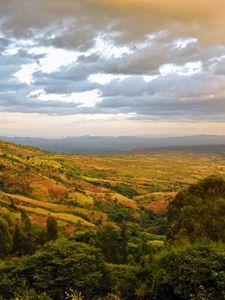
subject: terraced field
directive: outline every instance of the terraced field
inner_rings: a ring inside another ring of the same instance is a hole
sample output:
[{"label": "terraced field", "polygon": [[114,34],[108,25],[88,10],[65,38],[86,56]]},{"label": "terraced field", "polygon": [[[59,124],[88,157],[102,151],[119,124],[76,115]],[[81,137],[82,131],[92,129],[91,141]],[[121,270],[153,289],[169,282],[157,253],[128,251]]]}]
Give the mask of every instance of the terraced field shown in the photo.
[{"label": "terraced field", "polygon": [[15,216],[18,212],[23,210],[29,213],[33,220],[38,223],[44,224],[49,214],[55,217],[61,226],[70,230],[75,230],[77,226],[95,226],[111,222],[121,222],[125,219],[138,222],[144,209],[158,213],[164,213],[169,202],[180,189],[205,177],[212,174],[219,174],[225,177],[225,156],[213,154],[197,154],[177,152],[165,153],[140,153],[105,156],[62,155],[45,152],[38,149],[4,142],[0,142],[0,212],[5,214],[9,210],[14,212]]}]

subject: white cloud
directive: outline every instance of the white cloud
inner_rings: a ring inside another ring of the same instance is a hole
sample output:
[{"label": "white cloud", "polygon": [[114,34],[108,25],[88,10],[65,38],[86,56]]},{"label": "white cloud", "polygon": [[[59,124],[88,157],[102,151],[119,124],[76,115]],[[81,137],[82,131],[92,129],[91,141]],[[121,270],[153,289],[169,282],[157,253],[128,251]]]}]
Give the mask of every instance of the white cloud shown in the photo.
[{"label": "white cloud", "polygon": [[32,63],[30,64],[26,64],[21,66],[20,70],[15,73],[14,76],[15,77],[21,82],[23,83],[30,84],[33,82],[33,77],[32,75],[37,71],[39,66],[38,65],[37,63]]},{"label": "white cloud", "polygon": [[179,49],[183,49],[190,45],[195,44],[198,42],[198,39],[193,37],[186,37],[182,38],[179,38],[173,41],[172,44],[175,48]]},{"label": "white cloud", "polygon": [[[27,64],[22,65],[19,71],[17,71],[14,75],[19,81],[23,83],[30,84],[33,82],[33,76],[32,76],[35,72],[40,71],[47,74],[55,72],[61,68],[61,67],[75,63],[80,55],[80,52],[69,51],[64,49],[57,49],[53,47],[31,47],[27,52],[27,54],[32,55],[43,55],[43,57],[37,59],[35,63]],[[17,48],[10,48],[5,51],[7,54],[12,53],[12,49],[16,52]],[[28,43],[24,45],[30,45],[29,40],[28,42]]]},{"label": "white cloud", "polygon": [[113,80],[122,80],[130,77],[128,76],[130,75],[126,75],[120,74],[122,75],[105,74],[97,73],[99,74],[93,74],[88,77],[88,80],[92,82],[95,82],[101,84],[105,84],[109,83]]},{"label": "white cloud", "polygon": [[33,98],[38,100],[47,101],[59,101],[72,103],[79,104],[79,107],[94,107],[96,103],[100,102],[101,100],[101,96],[100,91],[96,89],[91,91],[79,92],[78,93],[74,92],[70,94],[55,94],[51,93],[51,94],[47,93],[42,89],[38,90],[36,90],[31,92],[29,95],[30,98]]},{"label": "white cloud", "polygon": [[92,50],[91,52],[96,53],[98,53],[103,57],[107,59],[112,58],[121,58],[123,55],[132,53],[132,50],[127,46],[116,46],[112,39],[103,34],[99,35],[95,38],[95,46]]},{"label": "white cloud", "polygon": [[17,54],[18,52],[18,48],[14,47],[10,48],[9,48],[3,51],[2,54],[3,55],[8,56],[12,56]]},{"label": "white cloud", "polygon": [[144,75],[143,78],[145,81],[146,82],[148,83],[151,82],[151,81],[156,79],[159,78],[159,75],[151,75],[153,76],[148,75]]},{"label": "white cloud", "polygon": [[94,107],[96,103],[100,102],[101,100],[101,95],[99,91],[100,90],[95,89],[95,90],[78,93],[72,93],[71,96],[72,98],[77,99],[81,102],[80,108],[81,107]]},{"label": "white cloud", "polygon": [[63,49],[57,49],[53,47],[36,47],[29,49],[28,54],[39,55],[43,54],[45,56],[38,60],[39,68],[40,71],[47,74],[53,72],[57,71],[60,67],[68,65],[73,63],[76,62],[81,53],[80,52],[70,51]]},{"label": "white cloud", "polygon": [[188,62],[183,65],[170,64],[166,64],[162,65],[159,69],[159,71],[162,76],[166,76],[170,74],[175,74],[183,76],[191,76],[200,73],[202,70],[202,63],[201,61],[198,61],[194,62]]}]

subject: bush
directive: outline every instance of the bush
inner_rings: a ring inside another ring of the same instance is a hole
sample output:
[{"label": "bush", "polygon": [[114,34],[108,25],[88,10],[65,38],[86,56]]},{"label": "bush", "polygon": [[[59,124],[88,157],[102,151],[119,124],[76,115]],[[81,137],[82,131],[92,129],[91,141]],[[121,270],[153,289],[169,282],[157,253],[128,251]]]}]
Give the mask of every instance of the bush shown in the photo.
[{"label": "bush", "polygon": [[64,299],[64,292],[69,290],[70,288],[81,291],[83,295],[89,299],[100,290],[103,283],[104,265],[101,255],[97,249],[82,243],[79,243],[62,239],[55,242],[51,242],[45,245],[41,251],[31,256],[22,258],[11,262],[10,264],[0,269],[1,274],[0,283],[0,295],[7,299],[12,298],[18,291],[19,287],[24,287],[28,289],[33,289],[39,294],[47,292],[49,297],[56,299]]},{"label": "bush", "polygon": [[210,300],[221,300],[225,299],[225,272],[224,268],[225,264],[225,245],[216,243],[202,243],[179,250],[174,250],[167,254],[159,258],[154,267],[153,282],[153,295],[154,299],[179,299],[188,300],[190,299],[201,300],[205,299]]}]

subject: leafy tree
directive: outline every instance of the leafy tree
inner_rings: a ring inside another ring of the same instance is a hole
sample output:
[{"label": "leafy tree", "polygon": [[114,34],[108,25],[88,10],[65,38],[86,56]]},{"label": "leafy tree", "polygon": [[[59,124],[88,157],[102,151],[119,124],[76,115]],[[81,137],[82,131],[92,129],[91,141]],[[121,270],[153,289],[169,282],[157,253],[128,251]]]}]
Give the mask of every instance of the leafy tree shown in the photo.
[{"label": "leafy tree", "polygon": [[217,243],[209,243],[204,242],[184,249],[177,250],[173,250],[159,258],[154,267],[153,281],[152,288],[153,293],[152,295],[153,299],[178,299],[187,300],[191,299],[196,300],[215,300],[213,299],[221,300],[225,299],[225,272],[224,268],[225,264],[225,245]]},{"label": "leafy tree", "polygon": [[112,294],[121,294],[122,297],[126,299],[135,299],[135,290],[138,279],[138,277],[140,270],[140,266],[137,266],[121,265],[108,264],[106,265],[109,276],[108,288]]},{"label": "leafy tree", "polygon": [[105,258],[106,262],[113,263],[119,263],[121,262],[122,254],[120,250],[121,244],[120,232],[111,225],[107,225],[103,227],[102,227],[100,231],[97,234],[95,245],[102,250],[102,252]]},{"label": "leafy tree", "polygon": [[57,220],[53,217],[49,215],[47,221],[47,232],[48,240],[56,240],[58,236],[58,231]]},{"label": "leafy tree", "polygon": [[122,262],[125,263],[127,263],[128,249],[129,234],[126,224],[123,224],[121,229],[120,236],[120,246]]},{"label": "leafy tree", "polygon": [[27,243],[27,238],[26,236],[21,229],[20,225],[16,223],[15,228],[13,235],[13,250],[14,254],[19,255],[17,256],[21,256],[25,254],[26,254],[27,248],[26,249]]},{"label": "leafy tree", "polygon": [[8,223],[2,218],[0,218],[0,257],[4,257],[10,254],[12,250],[12,237],[9,231]]},{"label": "leafy tree", "polygon": [[36,247],[36,243],[35,239],[37,239],[35,227],[32,223],[29,217],[26,212],[22,212],[21,215],[20,222],[18,219],[14,228],[13,235],[13,253],[19,256],[25,255],[33,253]]},{"label": "leafy tree", "polygon": [[95,200],[95,206],[102,211],[107,213],[109,217],[109,219],[113,222],[121,224],[121,223],[126,221],[130,221],[134,220],[134,216],[133,216],[136,211],[136,210],[130,207],[126,207],[118,203],[112,203],[103,201]]},{"label": "leafy tree", "polygon": [[194,242],[200,238],[206,237],[214,241],[221,241],[225,242],[225,182],[222,177],[215,176],[211,176],[196,184],[192,185],[187,189],[181,191],[169,205],[168,212],[168,227],[167,236],[170,241],[180,241]]},{"label": "leafy tree", "polygon": [[146,282],[143,282],[136,288],[135,293],[137,297],[137,299],[143,299],[143,300],[147,298],[149,295],[151,291],[150,287],[148,286]]},{"label": "leafy tree", "polygon": [[47,292],[48,296],[54,299],[64,299],[65,291],[71,289],[80,291],[86,299],[93,299],[93,295],[98,295],[104,286],[105,274],[105,268],[101,254],[96,248],[89,246],[83,243],[79,243],[64,239],[58,239],[58,240],[47,243],[42,249],[33,255],[14,260],[8,265],[1,267],[0,271],[1,275],[0,282],[0,294],[6,299],[12,298],[18,291],[19,287],[22,287],[35,290],[39,294]]},{"label": "leafy tree", "polygon": [[23,230],[28,236],[30,239],[32,235],[32,224],[30,219],[27,213],[23,211],[21,213],[21,226]]}]

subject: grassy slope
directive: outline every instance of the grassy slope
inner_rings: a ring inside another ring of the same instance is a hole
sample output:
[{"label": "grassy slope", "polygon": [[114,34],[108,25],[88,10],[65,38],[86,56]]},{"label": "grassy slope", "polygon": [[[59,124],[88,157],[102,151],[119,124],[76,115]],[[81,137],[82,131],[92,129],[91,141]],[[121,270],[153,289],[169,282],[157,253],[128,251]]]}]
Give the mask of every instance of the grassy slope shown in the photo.
[{"label": "grassy slope", "polygon": [[35,148],[22,146],[0,141],[0,198],[1,206],[9,209],[26,210],[36,222],[44,223],[49,213],[56,217],[63,226],[75,227],[81,224],[85,226],[94,226],[101,223],[109,222],[108,214],[96,205],[96,201],[103,201],[115,205],[125,206],[137,211],[140,205],[158,212],[164,211],[168,202],[176,193],[181,188],[211,174],[220,174],[225,175],[225,162],[222,156],[210,154],[172,153],[147,153],[106,156],[59,155],[41,151]]}]

